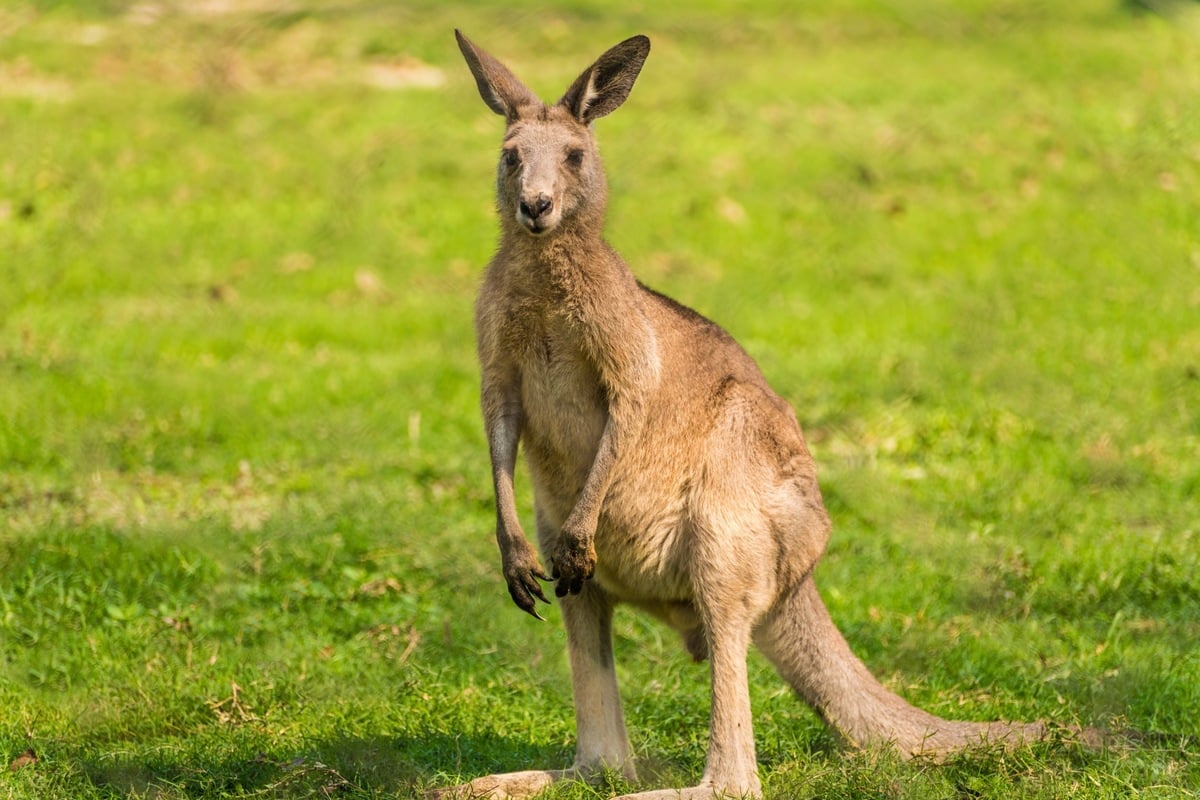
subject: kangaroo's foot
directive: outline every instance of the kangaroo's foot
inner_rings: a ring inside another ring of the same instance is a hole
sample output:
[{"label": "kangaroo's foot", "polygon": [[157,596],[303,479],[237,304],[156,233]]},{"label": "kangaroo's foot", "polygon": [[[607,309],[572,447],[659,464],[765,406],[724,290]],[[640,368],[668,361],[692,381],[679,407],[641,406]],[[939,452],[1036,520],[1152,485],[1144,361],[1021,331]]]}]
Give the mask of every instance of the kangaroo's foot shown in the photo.
[{"label": "kangaroo's foot", "polygon": [[699,786],[677,789],[666,789],[649,791],[621,796],[614,800],[756,800],[762,796],[760,786],[756,778],[752,786],[736,789],[725,787],[718,787],[708,783],[703,783]]},{"label": "kangaroo's foot", "polygon": [[426,795],[427,800],[505,800],[509,798],[527,798],[532,797],[550,787],[553,783],[564,780],[579,780],[584,778],[576,768],[565,770],[532,770],[483,776],[461,785],[433,790]]}]

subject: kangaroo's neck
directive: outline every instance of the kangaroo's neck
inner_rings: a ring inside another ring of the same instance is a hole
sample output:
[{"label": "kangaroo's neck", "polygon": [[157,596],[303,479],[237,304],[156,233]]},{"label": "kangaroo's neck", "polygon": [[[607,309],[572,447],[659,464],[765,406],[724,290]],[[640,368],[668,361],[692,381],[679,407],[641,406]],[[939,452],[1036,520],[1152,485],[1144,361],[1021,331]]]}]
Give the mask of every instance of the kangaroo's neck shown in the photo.
[{"label": "kangaroo's neck", "polygon": [[612,280],[632,277],[628,268],[611,246],[604,241],[601,235],[602,225],[573,222],[545,236],[533,236],[512,226],[505,226],[500,249],[503,260],[517,267],[529,280],[546,288],[552,288],[566,297],[592,293],[604,287],[610,291],[613,287]]}]

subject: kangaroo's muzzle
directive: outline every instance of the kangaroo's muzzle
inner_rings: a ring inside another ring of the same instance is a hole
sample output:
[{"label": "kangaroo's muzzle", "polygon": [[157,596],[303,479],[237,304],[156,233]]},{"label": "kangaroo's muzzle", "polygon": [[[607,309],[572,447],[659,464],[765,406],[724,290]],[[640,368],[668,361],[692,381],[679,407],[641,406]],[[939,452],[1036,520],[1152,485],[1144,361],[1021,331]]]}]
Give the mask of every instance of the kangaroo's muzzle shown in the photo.
[{"label": "kangaroo's muzzle", "polygon": [[554,207],[553,199],[544,193],[540,193],[534,197],[524,197],[519,201],[517,217],[518,222],[533,234],[541,234],[553,227],[551,218]]}]

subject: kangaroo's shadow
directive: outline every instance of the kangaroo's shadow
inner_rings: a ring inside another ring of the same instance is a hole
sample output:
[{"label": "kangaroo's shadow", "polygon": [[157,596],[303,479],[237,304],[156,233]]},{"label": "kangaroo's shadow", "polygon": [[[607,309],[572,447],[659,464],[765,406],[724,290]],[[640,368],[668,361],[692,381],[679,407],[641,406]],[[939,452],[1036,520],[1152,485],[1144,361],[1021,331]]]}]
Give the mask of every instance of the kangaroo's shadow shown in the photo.
[{"label": "kangaroo's shadow", "polygon": [[306,741],[302,746],[249,756],[226,751],[202,755],[166,752],[136,756],[85,760],[77,765],[94,786],[116,797],[155,797],[160,789],[170,787],[171,796],[202,797],[245,794],[294,797],[307,796],[357,796],[420,797],[427,789],[454,784],[466,778],[500,771],[569,764],[571,755],[568,749],[531,744],[520,737],[436,732],[420,736],[339,737]]}]

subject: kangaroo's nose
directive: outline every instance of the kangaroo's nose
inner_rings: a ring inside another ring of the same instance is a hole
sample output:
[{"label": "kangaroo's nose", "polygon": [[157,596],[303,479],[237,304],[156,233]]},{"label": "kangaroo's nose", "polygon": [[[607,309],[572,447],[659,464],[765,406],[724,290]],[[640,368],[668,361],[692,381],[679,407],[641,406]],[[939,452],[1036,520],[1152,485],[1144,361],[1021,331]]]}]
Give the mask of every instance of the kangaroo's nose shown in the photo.
[{"label": "kangaroo's nose", "polygon": [[520,202],[520,210],[523,215],[535,220],[548,211],[549,211],[553,204],[552,198],[544,194],[539,194],[536,199],[530,201],[523,198]]}]

